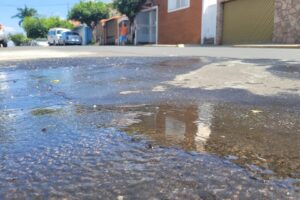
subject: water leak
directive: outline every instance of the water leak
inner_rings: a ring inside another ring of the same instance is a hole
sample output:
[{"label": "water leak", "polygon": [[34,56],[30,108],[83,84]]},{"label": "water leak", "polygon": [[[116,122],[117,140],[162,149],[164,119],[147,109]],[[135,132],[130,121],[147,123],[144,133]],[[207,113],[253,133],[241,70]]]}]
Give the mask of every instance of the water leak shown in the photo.
[{"label": "water leak", "polygon": [[124,59],[112,58],[107,59],[39,61],[1,70],[0,76],[0,199],[190,199],[299,199],[300,161],[300,112],[299,107],[288,105],[288,98],[284,101],[255,96],[245,103],[238,98],[235,103],[212,93],[207,96],[196,96],[203,94],[202,90],[167,88],[163,93],[152,91],[154,87],[174,78],[177,74],[185,73],[202,65],[212,62],[210,58],[192,59],[178,58]]},{"label": "water leak", "polygon": [[277,177],[282,178],[291,178],[300,179],[300,137],[299,133],[300,129],[299,111],[284,111],[278,107],[262,107],[260,112],[253,112],[253,106],[240,106],[229,104],[224,104],[202,103],[204,104],[186,106],[170,105],[148,106],[143,109],[141,109],[152,113],[151,115],[143,115],[139,117],[140,122],[123,129],[130,133],[142,134],[159,145],[172,146],[178,146],[189,151],[205,152],[215,154],[227,158],[244,167],[265,178]]}]

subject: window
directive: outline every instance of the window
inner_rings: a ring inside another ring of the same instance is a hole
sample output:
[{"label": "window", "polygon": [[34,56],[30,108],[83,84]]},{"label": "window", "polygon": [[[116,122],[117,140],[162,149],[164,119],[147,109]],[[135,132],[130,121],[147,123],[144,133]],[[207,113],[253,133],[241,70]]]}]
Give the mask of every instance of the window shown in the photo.
[{"label": "window", "polygon": [[76,32],[64,32],[63,34],[67,35],[68,36],[78,36],[80,35]]},{"label": "window", "polygon": [[49,37],[50,36],[54,35],[54,31],[51,31],[51,29],[48,33]]},{"label": "window", "polygon": [[188,8],[190,5],[190,0],[168,0],[168,11],[170,12],[182,9]]}]

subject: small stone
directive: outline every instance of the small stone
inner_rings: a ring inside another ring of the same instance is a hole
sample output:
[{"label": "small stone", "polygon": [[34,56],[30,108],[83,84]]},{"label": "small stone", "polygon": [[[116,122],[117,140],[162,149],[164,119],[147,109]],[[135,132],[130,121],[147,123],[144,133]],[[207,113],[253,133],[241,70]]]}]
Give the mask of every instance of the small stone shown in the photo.
[{"label": "small stone", "polygon": [[255,114],[262,113],[264,111],[258,110],[251,110],[251,112]]},{"label": "small stone", "polygon": [[44,128],[40,130],[43,132],[47,132],[47,128]]},{"label": "small stone", "polygon": [[55,84],[59,84],[60,82],[60,80],[56,79],[57,80],[52,80],[51,83]]},{"label": "small stone", "polygon": [[119,196],[118,195],[117,200],[123,200],[125,198],[123,196]]},{"label": "small stone", "polygon": [[148,149],[152,149],[153,148],[152,143],[151,145],[150,143],[146,145],[147,150]]}]

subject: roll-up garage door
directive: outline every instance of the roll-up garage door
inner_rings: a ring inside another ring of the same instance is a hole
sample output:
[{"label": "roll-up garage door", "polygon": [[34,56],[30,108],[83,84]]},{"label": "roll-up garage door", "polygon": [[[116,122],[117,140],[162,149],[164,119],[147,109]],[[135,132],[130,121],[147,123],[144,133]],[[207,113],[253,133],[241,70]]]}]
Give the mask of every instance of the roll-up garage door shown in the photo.
[{"label": "roll-up garage door", "polygon": [[266,43],[270,43],[272,40],[274,21],[274,0],[234,0],[224,3],[224,10],[222,44],[245,44]]}]

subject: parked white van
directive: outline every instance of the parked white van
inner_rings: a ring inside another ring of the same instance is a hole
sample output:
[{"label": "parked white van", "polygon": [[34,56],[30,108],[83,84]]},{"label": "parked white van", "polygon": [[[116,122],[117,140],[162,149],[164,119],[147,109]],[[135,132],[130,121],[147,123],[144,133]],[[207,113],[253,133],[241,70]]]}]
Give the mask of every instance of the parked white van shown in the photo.
[{"label": "parked white van", "polygon": [[71,31],[69,29],[61,28],[53,28],[49,30],[47,38],[48,38],[48,43],[50,46],[53,45],[59,45],[63,44],[62,37],[62,33],[67,31]]}]

